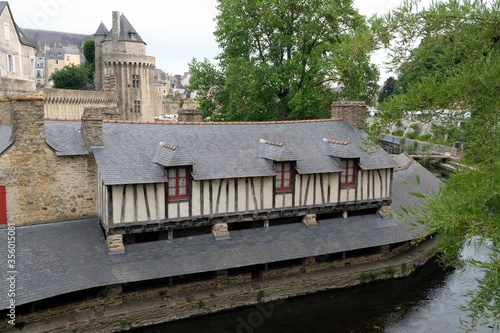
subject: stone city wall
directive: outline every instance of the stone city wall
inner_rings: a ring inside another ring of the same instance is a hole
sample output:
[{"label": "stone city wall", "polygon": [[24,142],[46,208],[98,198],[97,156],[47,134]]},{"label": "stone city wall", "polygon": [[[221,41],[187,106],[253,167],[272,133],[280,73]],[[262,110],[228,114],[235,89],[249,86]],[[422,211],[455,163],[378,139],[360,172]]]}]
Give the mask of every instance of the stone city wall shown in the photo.
[{"label": "stone city wall", "polygon": [[174,97],[162,97],[162,107],[163,113],[170,114],[177,114],[179,110],[188,109],[186,110],[199,109],[199,103],[197,100],[193,99]]},{"label": "stone city wall", "polygon": [[44,96],[45,100],[44,108],[45,118],[50,119],[73,119],[80,120],[83,114],[85,107],[108,107],[115,108],[117,107],[118,99],[115,92],[109,92],[93,91],[60,89],[40,89],[39,91]]}]

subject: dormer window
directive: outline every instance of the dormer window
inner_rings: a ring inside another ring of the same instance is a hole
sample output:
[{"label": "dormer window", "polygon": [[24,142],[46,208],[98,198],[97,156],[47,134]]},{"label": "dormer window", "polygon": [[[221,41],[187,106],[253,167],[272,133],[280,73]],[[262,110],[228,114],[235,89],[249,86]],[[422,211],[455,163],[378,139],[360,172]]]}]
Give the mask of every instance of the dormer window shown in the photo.
[{"label": "dormer window", "polygon": [[135,30],[131,30],[129,31],[129,35],[131,39],[131,40],[135,40],[137,39],[136,36],[137,34]]},{"label": "dormer window", "polygon": [[168,200],[178,200],[187,199],[189,196],[188,167],[176,167],[174,168],[168,168],[167,175],[168,173]]},{"label": "dormer window", "polygon": [[293,190],[293,173],[292,162],[275,162],[275,169],[277,174],[275,181],[275,188],[276,192],[285,192]]},{"label": "dormer window", "polygon": [[340,160],[340,165],[342,169],[341,180],[341,186],[344,187],[354,186],[356,183],[356,175],[357,169],[356,164],[356,159],[352,159],[344,158]]}]

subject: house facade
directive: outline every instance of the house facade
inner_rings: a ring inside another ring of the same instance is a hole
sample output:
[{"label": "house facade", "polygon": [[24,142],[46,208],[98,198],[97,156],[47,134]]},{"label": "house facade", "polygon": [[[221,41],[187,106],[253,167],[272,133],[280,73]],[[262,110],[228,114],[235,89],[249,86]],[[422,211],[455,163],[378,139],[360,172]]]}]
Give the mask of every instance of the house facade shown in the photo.
[{"label": "house facade", "polygon": [[15,22],[10,9],[8,2],[2,1],[0,4],[0,27],[1,31],[0,42],[0,74],[1,86],[3,97],[9,94],[24,93],[31,93],[35,91],[35,83],[34,79],[35,73],[35,48],[31,43],[23,34]]},{"label": "house facade", "polygon": [[80,50],[76,47],[48,47],[45,51],[45,76],[50,80],[51,75],[56,72],[62,69],[66,66],[73,65],[77,66],[81,64],[81,59]]}]

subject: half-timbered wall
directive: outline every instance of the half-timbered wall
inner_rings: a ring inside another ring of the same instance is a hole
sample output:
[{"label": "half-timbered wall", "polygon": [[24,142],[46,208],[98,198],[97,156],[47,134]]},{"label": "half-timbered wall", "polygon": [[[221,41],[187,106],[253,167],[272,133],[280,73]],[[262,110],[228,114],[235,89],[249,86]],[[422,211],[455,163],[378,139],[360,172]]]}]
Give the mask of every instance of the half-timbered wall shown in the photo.
[{"label": "half-timbered wall", "polygon": [[150,184],[136,184],[126,185],[104,186],[101,188],[103,207],[100,215],[105,226],[112,227],[126,223],[151,223],[165,221],[166,217],[165,183],[154,183]]},{"label": "half-timbered wall", "polygon": [[103,186],[101,191],[103,207],[101,215],[105,225],[111,227],[131,223],[180,221],[185,218],[200,218],[270,212],[294,208],[304,208],[330,206],[347,203],[356,203],[381,201],[390,199],[390,191],[392,179],[392,169],[381,169],[377,170],[358,170],[356,186],[345,188],[340,187],[340,173],[332,173],[301,175],[297,173],[294,178],[294,187],[292,191],[283,193],[274,193],[274,177],[256,177],[193,181],[190,182],[190,196],[188,200],[167,201],[165,194],[165,183],[153,184],[121,185],[109,187]]}]

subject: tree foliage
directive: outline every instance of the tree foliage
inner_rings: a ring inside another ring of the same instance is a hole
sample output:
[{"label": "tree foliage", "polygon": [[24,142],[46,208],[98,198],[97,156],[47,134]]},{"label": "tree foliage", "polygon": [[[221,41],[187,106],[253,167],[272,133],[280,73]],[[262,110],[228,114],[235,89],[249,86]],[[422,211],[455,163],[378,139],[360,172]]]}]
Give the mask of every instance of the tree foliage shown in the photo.
[{"label": "tree foliage", "polygon": [[378,98],[378,102],[381,103],[391,95],[397,92],[396,83],[397,85],[397,81],[393,76],[389,76],[391,77],[387,78],[383,85],[382,89],[379,94]]},{"label": "tree foliage", "polygon": [[371,101],[377,92],[378,69],[369,61],[370,53],[375,45],[365,20],[352,6],[352,0],[341,0],[333,2],[321,0],[218,0],[217,28],[214,34],[222,52],[217,58],[217,64],[193,59],[189,66],[193,75],[189,89],[196,91],[204,115],[212,119],[229,121],[319,118],[330,116],[330,102],[342,98]]},{"label": "tree foliage", "polygon": [[63,89],[71,89],[75,90],[84,88],[88,82],[88,72],[83,66],[71,64],[66,66],[60,70],[51,74],[50,78],[54,83],[54,88]]},{"label": "tree foliage", "polygon": [[89,40],[85,40],[83,44],[82,51],[85,57],[85,61],[83,65],[85,68],[87,72],[89,80],[89,82],[93,82],[95,69],[95,43],[94,39],[87,39]]},{"label": "tree foliage", "polygon": [[[464,139],[466,144],[466,153],[462,162],[469,164],[468,169],[453,174],[439,193],[425,202],[419,221],[427,225],[429,231],[438,235],[438,249],[442,262],[447,265],[460,265],[464,259],[458,255],[462,246],[473,237],[490,248],[489,261],[470,260],[472,264],[484,269],[485,275],[479,281],[479,286],[471,292],[467,308],[470,317],[466,327],[471,331],[485,318],[498,330],[500,325],[500,258],[499,254],[500,238],[500,94],[500,1],[447,0],[433,3],[427,8],[420,6],[418,0],[405,0],[401,6],[382,18],[372,18],[372,26],[378,33],[378,38],[391,52],[393,69],[408,76],[402,78],[405,84],[401,94],[393,95],[379,106],[382,122],[389,123],[402,118],[407,112],[417,110],[431,110],[434,117],[444,110],[453,110],[459,114],[470,113],[470,118],[465,119]],[[378,128],[385,128],[383,123]]]}]

